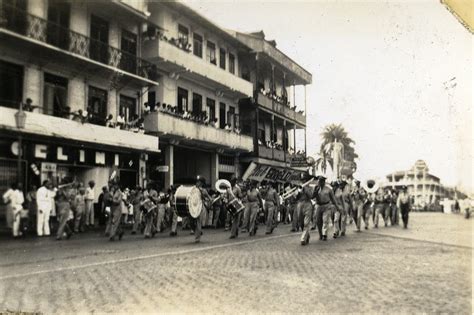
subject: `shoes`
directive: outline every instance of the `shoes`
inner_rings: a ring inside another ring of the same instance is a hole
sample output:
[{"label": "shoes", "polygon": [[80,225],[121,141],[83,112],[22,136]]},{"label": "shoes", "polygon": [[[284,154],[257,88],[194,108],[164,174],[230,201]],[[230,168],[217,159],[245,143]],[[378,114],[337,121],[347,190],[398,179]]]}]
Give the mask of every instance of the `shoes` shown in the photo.
[{"label": "shoes", "polygon": [[136,231],[133,231],[132,230],[131,235],[135,235],[136,233]]},{"label": "shoes", "polygon": [[323,235],[320,235],[319,238],[319,240],[323,240]]},{"label": "shoes", "polygon": [[233,235],[232,235],[228,238],[231,239],[235,239],[237,237]]},{"label": "shoes", "polygon": [[323,235],[323,239],[321,240],[326,241],[327,241],[327,235]]},{"label": "shoes", "polygon": [[313,227],[312,226],[311,230],[315,230],[317,228]]},{"label": "shoes", "polygon": [[264,233],[267,235],[268,235],[272,233],[273,232],[271,232],[268,231]]},{"label": "shoes", "polygon": [[170,232],[169,236],[170,235],[171,236],[177,236],[177,232],[173,232],[174,231]]},{"label": "shoes", "polygon": [[368,230],[368,228],[369,227],[365,226],[365,230]]},{"label": "shoes", "polygon": [[72,237],[73,233],[71,232],[72,233],[67,233],[67,234],[66,238],[69,239]]},{"label": "shoes", "polygon": [[378,225],[376,225],[373,227],[377,229],[378,227]]},{"label": "shoes", "polygon": [[301,245],[304,246],[307,244],[305,240],[301,240]]},{"label": "shoes", "polygon": [[291,232],[295,232],[297,231],[293,228],[289,231]]},{"label": "shoes", "polygon": [[115,237],[113,236],[109,238],[109,241],[113,242],[114,240],[115,242]]},{"label": "shoes", "polygon": [[118,237],[119,241],[121,241],[124,234],[123,230],[122,233],[121,231]]},{"label": "shoes", "polygon": [[344,237],[345,236],[345,232],[341,232],[341,235],[339,236]]},{"label": "shoes", "polygon": [[247,229],[242,229],[241,232],[243,233],[247,233]]},{"label": "shoes", "polygon": [[200,243],[200,239],[196,239],[195,242],[196,243]]},{"label": "shoes", "polygon": [[145,235],[145,239],[150,239],[151,237],[149,235]]},{"label": "shoes", "polygon": [[335,239],[339,236],[335,233],[333,235],[334,240]]}]

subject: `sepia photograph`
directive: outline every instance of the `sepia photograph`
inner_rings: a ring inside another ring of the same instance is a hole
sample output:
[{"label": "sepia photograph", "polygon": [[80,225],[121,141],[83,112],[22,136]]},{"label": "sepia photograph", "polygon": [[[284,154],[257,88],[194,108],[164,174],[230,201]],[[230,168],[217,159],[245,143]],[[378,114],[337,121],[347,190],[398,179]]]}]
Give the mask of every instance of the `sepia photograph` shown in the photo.
[{"label": "sepia photograph", "polygon": [[474,141],[473,122],[474,74],[474,0],[0,0],[0,315],[15,314],[473,314],[473,282]]}]

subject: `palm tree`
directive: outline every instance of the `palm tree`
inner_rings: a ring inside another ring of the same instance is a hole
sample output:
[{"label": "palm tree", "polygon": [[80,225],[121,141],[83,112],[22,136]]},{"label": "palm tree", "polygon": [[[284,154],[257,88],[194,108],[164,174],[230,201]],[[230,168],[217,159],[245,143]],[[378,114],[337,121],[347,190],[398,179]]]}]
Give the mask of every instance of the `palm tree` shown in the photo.
[{"label": "palm tree", "polygon": [[320,148],[319,157],[316,161],[315,165],[317,169],[320,168],[326,174],[328,164],[333,170],[334,168],[332,154],[335,142],[340,142],[343,146],[343,159],[346,161],[355,162],[358,157],[353,146],[351,146],[355,144],[355,141],[349,137],[347,132],[341,124],[330,124],[324,128],[324,130],[321,134],[322,141]]}]

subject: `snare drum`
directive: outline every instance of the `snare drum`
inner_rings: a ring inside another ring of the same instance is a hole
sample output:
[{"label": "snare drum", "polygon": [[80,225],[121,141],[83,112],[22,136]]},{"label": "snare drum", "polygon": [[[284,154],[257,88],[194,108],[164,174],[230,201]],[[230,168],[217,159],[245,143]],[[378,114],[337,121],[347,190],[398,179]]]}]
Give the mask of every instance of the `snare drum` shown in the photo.
[{"label": "snare drum", "polygon": [[190,216],[194,218],[198,218],[201,212],[203,205],[201,193],[199,189],[195,186],[179,186],[176,191],[175,196],[175,201],[176,209],[178,216],[183,217]]},{"label": "snare drum", "polygon": [[227,205],[227,209],[231,214],[235,216],[236,215],[243,211],[245,208],[245,207],[242,202],[238,199],[237,198],[233,198],[233,199],[229,201]]}]

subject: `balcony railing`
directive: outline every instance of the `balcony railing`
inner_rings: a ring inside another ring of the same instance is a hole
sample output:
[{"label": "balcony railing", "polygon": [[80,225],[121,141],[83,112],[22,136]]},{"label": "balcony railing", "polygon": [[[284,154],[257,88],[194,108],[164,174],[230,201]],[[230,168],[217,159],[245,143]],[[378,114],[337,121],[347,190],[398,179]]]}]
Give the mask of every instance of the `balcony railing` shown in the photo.
[{"label": "balcony railing", "polygon": [[157,78],[156,66],[151,63],[132,54],[111,46],[106,43],[96,40],[52,22],[28,13],[27,12],[3,3],[3,10],[0,5],[0,28],[4,28],[16,33],[51,45],[83,57],[89,58],[101,63],[153,81]]},{"label": "balcony railing", "polygon": [[306,124],[306,117],[303,113],[294,111],[295,110],[284,104],[282,104],[265,95],[259,91],[258,94],[258,103],[262,106],[289,119],[297,122],[304,125]]},{"label": "balcony railing", "polygon": [[211,147],[220,147],[225,149],[229,149],[250,152],[253,150],[253,139],[249,136],[202,124],[160,111],[148,113],[145,117],[145,130],[149,132],[157,134],[161,137],[168,137],[180,140],[198,143],[203,143]]}]

